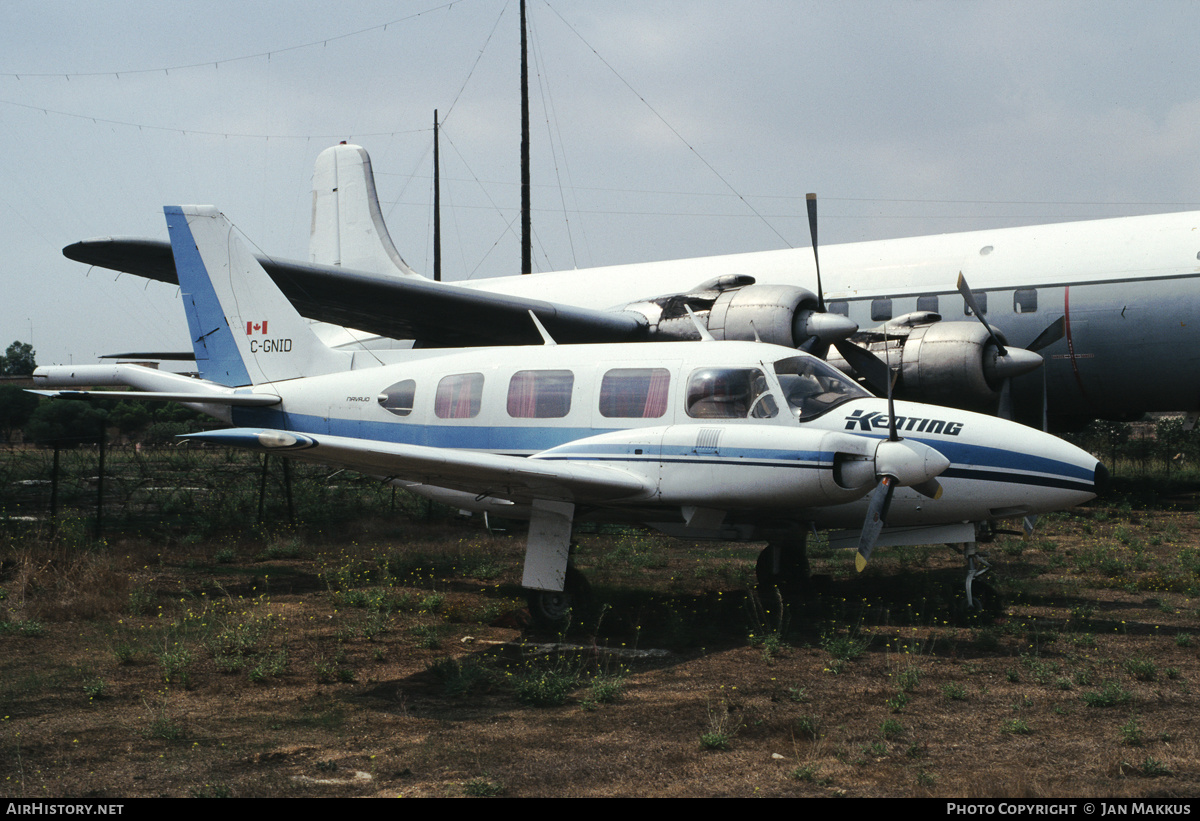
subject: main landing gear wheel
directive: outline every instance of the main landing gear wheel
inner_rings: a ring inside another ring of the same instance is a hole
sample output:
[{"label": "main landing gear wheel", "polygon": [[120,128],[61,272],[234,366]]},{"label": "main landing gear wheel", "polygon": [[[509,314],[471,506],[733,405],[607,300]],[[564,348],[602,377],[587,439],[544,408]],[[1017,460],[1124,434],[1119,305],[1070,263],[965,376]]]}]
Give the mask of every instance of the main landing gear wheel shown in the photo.
[{"label": "main landing gear wheel", "polygon": [[798,538],[770,542],[760,553],[756,563],[756,575],[760,599],[765,604],[774,599],[776,589],[785,602],[802,599],[812,593],[812,578],[806,552],[806,539],[803,534]]},{"label": "main landing gear wheel", "polygon": [[537,627],[550,632],[559,633],[564,632],[572,622],[579,623],[585,619],[591,600],[590,586],[583,574],[572,566],[568,566],[563,592],[527,590],[527,602],[532,620]]}]

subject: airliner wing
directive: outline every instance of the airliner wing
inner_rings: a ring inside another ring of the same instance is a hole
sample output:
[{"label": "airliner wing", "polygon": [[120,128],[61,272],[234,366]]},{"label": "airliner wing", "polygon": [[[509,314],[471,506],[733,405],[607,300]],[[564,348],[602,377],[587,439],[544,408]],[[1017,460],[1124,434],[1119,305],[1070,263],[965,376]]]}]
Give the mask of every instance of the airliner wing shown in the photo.
[{"label": "airliner wing", "polygon": [[187,435],[183,438],[298,458],[350,469],[370,475],[399,479],[523,503],[539,500],[582,502],[600,502],[650,494],[654,489],[645,479],[618,468],[577,462],[543,460],[512,456],[357,439],[348,437],[303,434],[267,429],[235,428]]},{"label": "airliner wing", "polygon": [[[566,343],[619,342],[642,338],[646,320],[633,314],[589,309],[460,287],[416,277],[395,277],[318,264],[258,256],[258,261],[303,317],[356,329],[395,339],[418,339],[427,347],[539,344],[543,341],[529,317],[531,310],[556,341]],[[63,249],[64,256],[76,261],[170,283],[179,283],[170,243],[151,239],[100,238],[77,242]]]}]

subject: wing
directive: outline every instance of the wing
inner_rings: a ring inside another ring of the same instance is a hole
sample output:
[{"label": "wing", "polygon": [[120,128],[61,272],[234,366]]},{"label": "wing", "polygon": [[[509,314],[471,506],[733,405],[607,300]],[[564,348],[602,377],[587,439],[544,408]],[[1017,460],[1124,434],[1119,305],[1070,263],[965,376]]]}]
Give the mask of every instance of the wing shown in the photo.
[{"label": "wing", "polygon": [[188,435],[183,438],[319,462],[391,479],[399,479],[524,503],[540,500],[580,502],[602,502],[650,495],[654,489],[652,481],[619,468],[578,462],[558,461],[356,439],[347,437],[302,434],[268,429],[236,428]]},{"label": "wing", "polygon": [[[303,317],[356,329],[395,339],[418,339],[427,347],[540,344],[542,338],[528,318],[531,310],[557,342],[568,343],[613,342],[631,341],[645,337],[646,318],[635,314],[587,309],[476,290],[416,277],[395,277],[323,265],[258,256],[259,262]],[[101,238],[76,242],[62,250],[69,259],[169,283],[179,283],[169,242],[145,239]]]}]

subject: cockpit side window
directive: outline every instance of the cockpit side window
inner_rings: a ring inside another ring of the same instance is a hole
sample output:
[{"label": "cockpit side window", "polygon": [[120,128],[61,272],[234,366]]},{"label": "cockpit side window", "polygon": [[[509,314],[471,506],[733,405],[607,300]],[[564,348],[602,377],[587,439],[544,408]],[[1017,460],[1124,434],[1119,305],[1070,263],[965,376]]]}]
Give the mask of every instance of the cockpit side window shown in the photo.
[{"label": "cockpit side window", "polygon": [[763,372],[756,368],[737,368],[716,367],[698,369],[691,374],[687,388],[686,408],[688,415],[694,418],[724,419],[747,418],[773,418],[778,412],[777,405],[769,390],[769,386]]},{"label": "cockpit side window", "polygon": [[815,417],[839,405],[856,398],[869,397],[869,393],[848,377],[815,357],[790,357],[776,362],[774,366],[789,406],[801,421]]}]

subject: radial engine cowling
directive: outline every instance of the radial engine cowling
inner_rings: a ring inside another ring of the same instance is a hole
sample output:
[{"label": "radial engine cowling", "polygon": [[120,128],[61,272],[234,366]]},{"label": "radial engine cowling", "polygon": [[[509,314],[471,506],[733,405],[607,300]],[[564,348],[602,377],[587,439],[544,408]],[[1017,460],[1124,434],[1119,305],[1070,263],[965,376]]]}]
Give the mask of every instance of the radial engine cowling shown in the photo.
[{"label": "radial engine cowling", "polygon": [[1042,361],[1036,354],[1018,348],[1006,348],[1006,356],[1001,357],[983,324],[972,322],[936,322],[912,328],[902,346],[900,389],[904,397],[922,402],[990,412],[996,407],[1004,379],[1034,370]]}]

